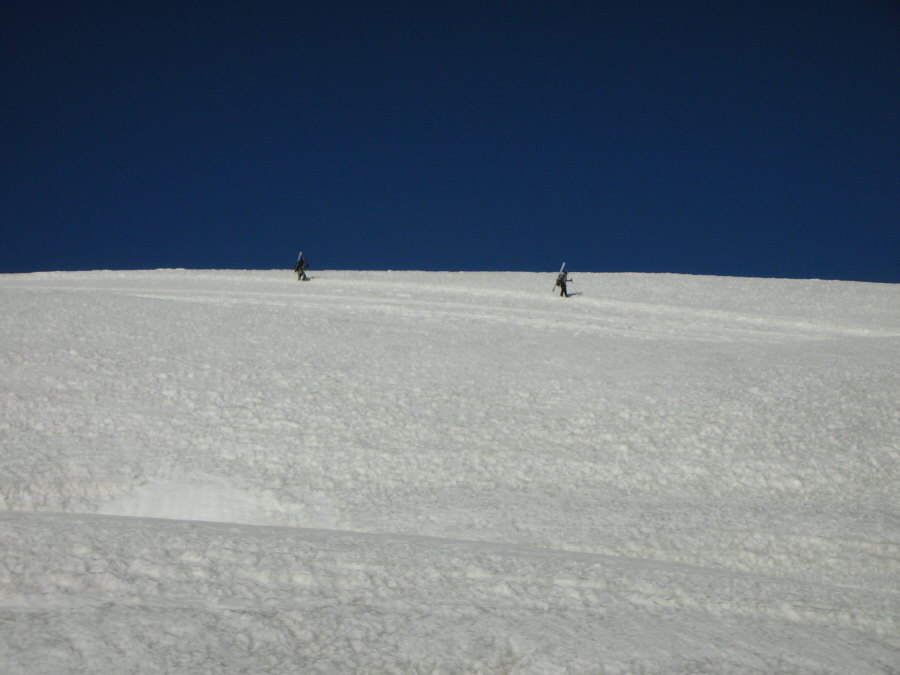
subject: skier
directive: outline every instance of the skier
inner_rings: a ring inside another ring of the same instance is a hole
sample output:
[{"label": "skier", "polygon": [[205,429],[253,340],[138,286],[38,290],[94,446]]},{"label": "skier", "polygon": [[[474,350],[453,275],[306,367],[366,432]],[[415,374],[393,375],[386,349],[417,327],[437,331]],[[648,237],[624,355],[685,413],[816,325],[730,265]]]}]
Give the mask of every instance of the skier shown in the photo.
[{"label": "skier", "polygon": [[307,262],[305,258],[301,253],[299,256],[294,268],[294,270],[298,275],[298,281],[308,280],[309,278],[306,274],[305,269]]},{"label": "skier", "polygon": [[567,277],[568,271],[564,269],[557,275],[556,283],[554,288],[559,287],[560,289],[560,297],[569,297],[567,291],[567,282],[570,281]]}]

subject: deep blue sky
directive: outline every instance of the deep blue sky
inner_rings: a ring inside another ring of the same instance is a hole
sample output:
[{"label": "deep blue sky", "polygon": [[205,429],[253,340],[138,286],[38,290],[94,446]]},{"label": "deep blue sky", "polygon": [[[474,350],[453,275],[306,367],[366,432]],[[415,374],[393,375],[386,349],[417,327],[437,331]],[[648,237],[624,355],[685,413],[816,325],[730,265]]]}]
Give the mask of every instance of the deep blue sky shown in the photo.
[{"label": "deep blue sky", "polygon": [[0,9],[0,158],[0,272],[111,268],[289,268],[302,248],[314,269],[554,270],[565,259],[574,271],[636,271],[900,281],[900,3],[890,0],[695,0],[368,2],[277,0],[198,2],[50,2],[13,0]]}]

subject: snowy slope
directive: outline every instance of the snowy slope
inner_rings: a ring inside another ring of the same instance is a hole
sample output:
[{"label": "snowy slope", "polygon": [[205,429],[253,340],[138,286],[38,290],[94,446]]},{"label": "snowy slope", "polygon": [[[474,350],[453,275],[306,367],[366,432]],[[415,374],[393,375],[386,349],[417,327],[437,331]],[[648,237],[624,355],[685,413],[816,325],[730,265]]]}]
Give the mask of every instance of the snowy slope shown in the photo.
[{"label": "snowy slope", "polygon": [[553,274],[318,271],[309,283],[297,283],[289,271],[160,271],[0,274],[0,662],[9,673],[238,672],[761,672],[900,673],[900,288],[894,285],[629,274],[575,274],[569,300],[552,295]]}]

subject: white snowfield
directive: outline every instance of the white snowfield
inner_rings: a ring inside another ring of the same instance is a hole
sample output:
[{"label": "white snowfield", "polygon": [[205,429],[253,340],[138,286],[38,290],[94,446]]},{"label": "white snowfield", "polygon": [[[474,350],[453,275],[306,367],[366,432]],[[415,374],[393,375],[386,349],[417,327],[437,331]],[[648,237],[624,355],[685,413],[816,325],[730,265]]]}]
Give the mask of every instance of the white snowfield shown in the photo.
[{"label": "white snowfield", "polygon": [[572,272],[571,299],[553,295],[555,274],[317,271],[301,284],[290,271],[155,271],[0,274],[0,671],[7,673],[900,673],[900,286],[842,282]]}]

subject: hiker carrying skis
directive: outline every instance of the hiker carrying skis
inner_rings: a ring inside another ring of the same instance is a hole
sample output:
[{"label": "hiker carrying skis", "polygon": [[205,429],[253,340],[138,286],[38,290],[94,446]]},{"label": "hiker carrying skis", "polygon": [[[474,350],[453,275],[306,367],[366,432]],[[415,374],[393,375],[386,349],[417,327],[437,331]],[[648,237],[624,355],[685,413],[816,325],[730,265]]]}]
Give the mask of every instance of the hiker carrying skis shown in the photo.
[{"label": "hiker carrying skis", "polygon": [[295,265],[294,270],[298,276],[298,281],[308,280],[308,276],[306,275],[305,268],[307,264],[306,258],[301,253]]},{"label": "hiker carrying skis", "polygon": [[563,270],[557,275],[556,283],[554,288],[559,287],[560,289],[560,297],[569,297],[567,291],[567,282],[570,281],[567,277],[567,270]]}]

